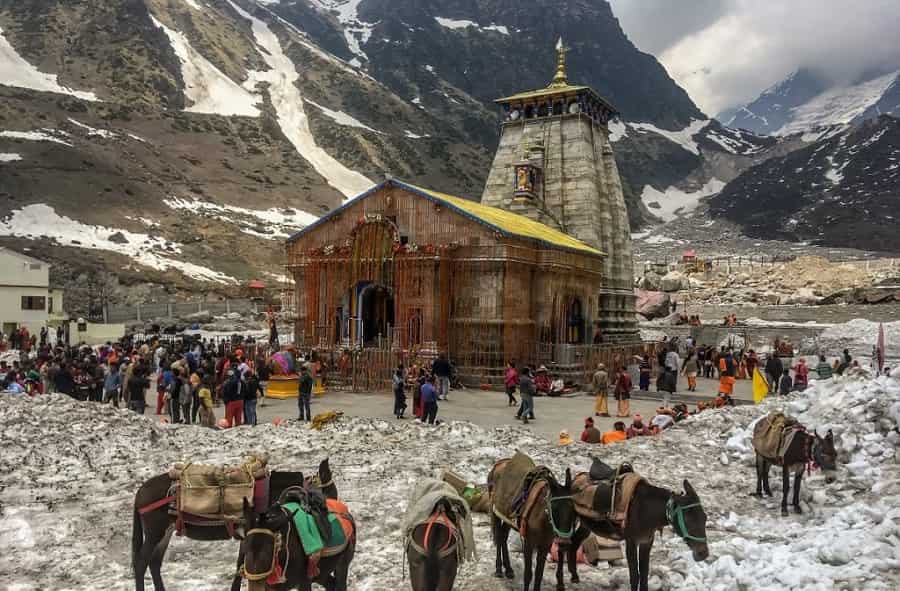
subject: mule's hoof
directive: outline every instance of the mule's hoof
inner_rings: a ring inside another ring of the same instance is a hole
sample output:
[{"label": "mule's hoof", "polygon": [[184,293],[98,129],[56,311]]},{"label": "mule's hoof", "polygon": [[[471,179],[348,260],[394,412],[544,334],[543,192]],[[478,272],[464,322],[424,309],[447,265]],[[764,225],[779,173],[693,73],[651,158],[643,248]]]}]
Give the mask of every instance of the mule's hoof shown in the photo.
[{"label": "mule's hoof", "polygon": [[788,516],[789,514],[789,513],[786,507],[782,507],[781,510],[781,515],[784,516]]},{"label": "mule's hoof", "polygon": [[565,585],[561,583],[558,583],[556,587],[556,591],[565,591]]},{"label": "mule's hoof", "polygon": [[507,579],[513,579],[515,575],[514,574],[514,573],[511,569],[506,571],[505,575]]},{"label": "mule's hoof", "polygon": [[503,578],[504,576],[504,575],[502,571],[499,570],[494,573],[494,577],[497,578]]},{"label": "mule's hoof", "polygon": [[766,496],[771,497],[773,497],[773,495],[772,491],[766,491]]},{"label": "mule's hoof", "polygon": [[761,494],[763,493],[757,492],[753,493],[749,493],[749,496],[753,497],[760,498],[764,495]]},{"label": "mule's hoof", "polygon": [[572,575],[570,581],[574,584],[576,584],[580,582],[580,577],[577,575]]},{"label": "mule's hoof", "polygon": [[803,514],[803,512],[800,506],[799,505],[795,505],[794,507],[793,505],[794,512],[797,514]]}]

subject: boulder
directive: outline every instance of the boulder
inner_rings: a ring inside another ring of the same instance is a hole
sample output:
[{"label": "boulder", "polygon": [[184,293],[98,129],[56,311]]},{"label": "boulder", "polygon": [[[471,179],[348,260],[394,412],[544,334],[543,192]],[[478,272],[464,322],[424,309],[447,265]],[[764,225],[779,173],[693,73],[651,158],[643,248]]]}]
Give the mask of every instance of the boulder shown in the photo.
[{"label": "boulder", "polygon": [[210,323],[214,321],[214,316],[208,311],[200,311],[186,316],[182,318],[190,324],[206,324]]},{"label": "boulder", "polygon": [[660,291],[660,282],[661,278],[658,274],[650,272],[645,274],[639,281],[639,287],[644,290],[651,291]]},{"label": "boulder", "polygon": [[664,318],[668,316],[671,312],[671,299],[668,293],[657,291],[650,291],[639,289],[635,289],[636,302],[635,307],[637,313],[649,319]]},{"label": "boulder", "polygon": [[793,292],[794,293],[787,294],[779,298],[779,304],[812,305],[819,303],[820,298],[816,296],[813,290],[807,287],[802,287]]},{"label": "boulder", "polygon": [[689,288],[689,284],[687,277],[682,273],[678,271],[671,271],[661,278],[660,283],[660,289],[665,292],[675,292]]}]

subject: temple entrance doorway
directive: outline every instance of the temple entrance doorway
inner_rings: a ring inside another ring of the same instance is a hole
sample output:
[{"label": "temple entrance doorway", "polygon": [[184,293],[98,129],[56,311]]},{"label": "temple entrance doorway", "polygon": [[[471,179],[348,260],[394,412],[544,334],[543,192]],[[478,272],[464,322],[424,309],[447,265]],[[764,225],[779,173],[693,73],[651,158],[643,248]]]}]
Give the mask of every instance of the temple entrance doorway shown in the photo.
[{"label": "temple entrance doorway", "polygon": [[390,331],[394,324],[394,300],[390,290],[379,284],[369,284],[362,289],[359,298],[360,333],[362,345],[367,346],[374,345],[379,337],[385,338],[389,336]]}]

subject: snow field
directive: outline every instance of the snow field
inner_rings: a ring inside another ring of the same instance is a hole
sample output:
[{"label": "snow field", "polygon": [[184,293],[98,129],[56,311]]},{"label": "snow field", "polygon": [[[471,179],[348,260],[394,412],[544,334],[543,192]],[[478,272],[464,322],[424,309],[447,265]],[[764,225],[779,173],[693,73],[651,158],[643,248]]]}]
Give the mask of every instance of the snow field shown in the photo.
[{"label": "snow field", "polygon": [[254,71],[249,73],[249,78],[245,84],[245,88],[255,88],[258,83],[269,83],[268,89],[280,126],[287,137],[299,152],[329,184],[348,198],[362,193],[374,184],[366,177],[346,167],[317,145],[309,127],[308,117],[304,110],[302,94],[296,84],[299,76],[293,63],[284,52],[278,39],[266,23],[256,18],[229,0],[230,4],[239,15],[251,23],[256,43],[270,70],[265,72]]},{"label": "snow field", "polygon": [[[234,278],[200,265],[175,259],[171,255],[181,254],[181,245],[161,238],[126,230],[86,224],[58,214],[47,204],[31,204],[15,210],[0,220],[0,236],[13,236],[34,239],[49,238],[62,245],[119,253],[131,258],[138,264],[162,271],[173,270],[193,279],[225,284],[237,282]],[[114,234],[125,240],[111,240]]]},{"label": "snow field", "polygon": [[16,153],[0,153],[0,163],[4,163],[17,161],[21,161],[22,159],[21,155]]},{"label": "snow field", "polygon": [[228,116],[242,116],[257,117],[261,113],[255,106],[261,101],[260,97],[237,84],[193,48],[184,34],[169,28],[151,15],[154,24],[165,32],[175,53],[181,62],[182,76],[185,86],[184,91],[186,98],[193,104],[184,110],[190,112],[214,114]]},{"label": "snow field", "polygon": [[4,36],[2,27],[0,27],[0,84],[4,85],[31,89],[39,91],[71,95],[87,101],[99,101],[98,97],[93,92],[79,91],[63,86],[59,84],[57,75],[42,73],[20,56]]},{"label": "snow field", "polygon": [[[540,439],[521,426],[484,429],[462,421],[431,427],[412,422],[369,418],[345,418],[317,433],[297,423],[215,431],[188,426],[161,425],[148,418],[55,395],[33,399],[0,397],[0,486],[3,510],[0,514],[0,585],[18,585],[20,589],[58,588],[61,580],[71,589],[131,589],[129,558],[132,495],[141,481],[180,461],[234,462],[250,451],[267,450],[273,468],[310,470],[325,456],[330,457],[341,497],[347,501],[359,525],[359,544],[351,572],[350,589],[379,591],[404,587],[400,519],[415,480],[450,468],[474,483],[483,483],[493,462],[520,448],[561,475],[565,467],[585,471],[595,455],[612,464],[628,459],[655,484],[679,491],[684,477],[697,489],[707,513],[711,558],[695,564],[686,545],[667,528],[653,546],[650,587],[664,590],[895,589],[900,582],[900,473],[896,451],[900,418],[900,379],[846,377],[826,382],[814,382],[806,393],[727,410],[706,411],[659,435],[602,448],[578,443],[564,448]],[[750,438],[753,422],[773,408],[783,408],[812,428],[834,430],[841,460],[836,483],[827,486],[819,472],[804,480],[801,516],[779,517],[780,477],[772,470],[774,499],[756,500],[746,496],[755,486]],[[227,587],[238,546],[233,543],[204,543],[174,538],[163,571],[170,590],[203,590]],[[493,579],[493,552],[487,515],[474,515],[478,560],[462,566],[456,588],[465,591],[511,589],[521,586],[522,556],[511,556],[518,577],[513,587]],[[571,590],[622,589],[628,584],[625,566],[594,568],[580,564],[581,585],[566,584]],[[553,589],[552,567],[544,580]]]},{"label": "snow field", "polygon": [[702,187],[698,190],[693,192],[686,192],[675,187],[669,187],[663,192],[656,189],[650,185],[645,185],[641,197],[642,201],[654,215],[668,222],[673,220],[696,209],[700,199],[718,193],[724,187],[725,183],[713,177]]},{"label": "snow field", "polygon": [[[293,232],[303,228],[318,220],[318,216],[294,209],[278,208],[270,208],[266,210],[257,210],[228,205],[222,205],[198,199],[187,199],[173,196],[163,201],[170,209],[181,210],[208,215],[225,222],[237,225],[241,231],[247,234],[271,240],[280,240],[290,236]],[[271,231],[262,233],[257,229],[262,226]]]}]

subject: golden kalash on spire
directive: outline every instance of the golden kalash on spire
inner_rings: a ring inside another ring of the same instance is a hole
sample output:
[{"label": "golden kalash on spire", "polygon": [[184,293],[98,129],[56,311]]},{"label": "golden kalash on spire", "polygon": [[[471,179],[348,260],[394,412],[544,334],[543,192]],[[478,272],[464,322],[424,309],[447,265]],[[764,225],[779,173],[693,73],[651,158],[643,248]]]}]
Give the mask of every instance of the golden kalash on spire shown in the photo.
[{"label": "golden kalash on spire", "polygon": [[569,48],[564,46],[562,38],[561,36],[556,44],[557,58],[557,69],[554,77],[548,88],[564,88],[569,86],[566,70],[566,54],[569,50]]}]

